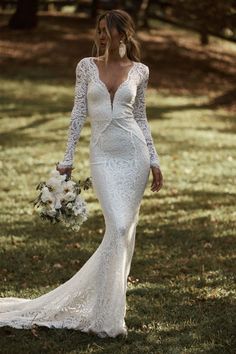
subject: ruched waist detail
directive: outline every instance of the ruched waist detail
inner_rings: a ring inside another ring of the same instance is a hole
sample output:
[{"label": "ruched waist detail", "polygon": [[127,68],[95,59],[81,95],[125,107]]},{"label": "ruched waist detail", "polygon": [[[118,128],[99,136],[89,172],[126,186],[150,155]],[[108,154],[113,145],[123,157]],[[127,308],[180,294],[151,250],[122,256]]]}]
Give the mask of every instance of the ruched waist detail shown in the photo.
[{"label": "ruched waist detail", "polygon": [[109,120],[102,120],[104,121],[95,120],[91,121],[91,141],[89,145],[94,146],[98,143],[100,139],[103,139],[103,137],[111,139],[112,141],[117,139],[121,134],[122,131],[131,136],[136,136],[140,140],[146,145],[146,141],[142,131],[136,121],[131,114],[127,116],[122,115],[118,115],[113,117]]},{"label": "ruched waist detail", "polygon": [[122,119],[127,120],[134,119],[134,116],[133,115],[127,116],[127,114],[124,118],[124,116],[114,116],[113,115],[112,120]]},{"label": "ruched waist detail", "polygon": [[134,116],[133,115],[127,116],[128,115],[124,116],[112,116],[112,118],[110,117],[105,118],[103,117],[94,117],[90,118],[91,124],[94,121],[98,122],[102,121],[105,122],[109,122],[113,120],[129,120],[134,119]]}]

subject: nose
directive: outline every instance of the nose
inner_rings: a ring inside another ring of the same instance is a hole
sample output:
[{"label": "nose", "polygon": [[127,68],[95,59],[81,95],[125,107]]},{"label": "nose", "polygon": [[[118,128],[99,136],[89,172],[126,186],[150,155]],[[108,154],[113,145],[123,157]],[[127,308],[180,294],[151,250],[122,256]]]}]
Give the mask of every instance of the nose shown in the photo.
[{"label": "nose", "polygon": [[106,38],[106,32],[103,30],[102,30],[99,35],[100,40],[105,40]]}]

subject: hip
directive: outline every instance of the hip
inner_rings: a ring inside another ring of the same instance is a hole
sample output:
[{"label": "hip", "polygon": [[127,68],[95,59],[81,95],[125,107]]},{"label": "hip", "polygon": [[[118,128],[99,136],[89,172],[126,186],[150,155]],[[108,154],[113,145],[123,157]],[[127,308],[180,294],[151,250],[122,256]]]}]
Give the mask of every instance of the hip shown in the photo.
[{"label": "hip", "polygon": [[146,142],[144,142],[133,133],[132,131],[128,132],[123,132],[119,135],[109,134],[106,130],[98,139],[96,144],[90,144],[89,151],[90,149],[90,163],[100,163],[119,164],[120,166],[145,165],[150,164],[150,158],[148,148]]}]

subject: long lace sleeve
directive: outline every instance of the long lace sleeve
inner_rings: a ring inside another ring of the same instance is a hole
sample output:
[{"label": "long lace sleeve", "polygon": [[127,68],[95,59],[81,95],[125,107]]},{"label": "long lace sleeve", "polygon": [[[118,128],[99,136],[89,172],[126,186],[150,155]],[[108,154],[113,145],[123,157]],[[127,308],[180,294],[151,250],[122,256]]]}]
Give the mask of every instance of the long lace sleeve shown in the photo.
[{"label": "long lace sleeve", "polygon": [[143,67],[146,69],[144,72],[143,78],[140,84],[138,85],[137,92],[134,105],[134,118],[137,122],[142,131],[146,141],[149,152],[150,158],[150,166],[153,166],[160,167],[160,162],[159,157],[154,144],[151,133],[147,118],[146,111],[145,96],[145,92],[147,87],[149,76],[149,70],[148,66]]},{"label": "long lace sleeve", "polygon": [[86,69],[85,58],[80,60],[76,67],[76,79],[74,97],[74,103],[71,115],[70,125],[68,131],[68,136],[66,149],[63,161],[59,163],[58,167],[73,167],[73,162],[74,154],[77,142],[79,140],[80,134],[85,122],[87,115],[87,86]]}]

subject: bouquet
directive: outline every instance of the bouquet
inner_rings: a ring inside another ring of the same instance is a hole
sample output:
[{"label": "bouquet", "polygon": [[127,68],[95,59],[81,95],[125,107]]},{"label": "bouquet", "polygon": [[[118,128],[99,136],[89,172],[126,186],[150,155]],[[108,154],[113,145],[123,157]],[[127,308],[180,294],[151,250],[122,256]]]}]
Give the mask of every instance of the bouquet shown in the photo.
[{"label": "bouquet", "polygon": [[76,182],[68,178],[67,174],[61,175],[56,169],[50,172],[50,178],[45,182],[40,182],[35,189],[40,190],[40,192],[36,199],[32,201],[34,205],[34,209],[43,220],[48,220],[52,223],[56,223],[60,222],[69,228],[75,231],[78,231],[83,222],[88,218],[87,204],[80,194],[81,194],[82,188],[85,190],[92,187],[91,177],[86,178],[85,180]]}]

